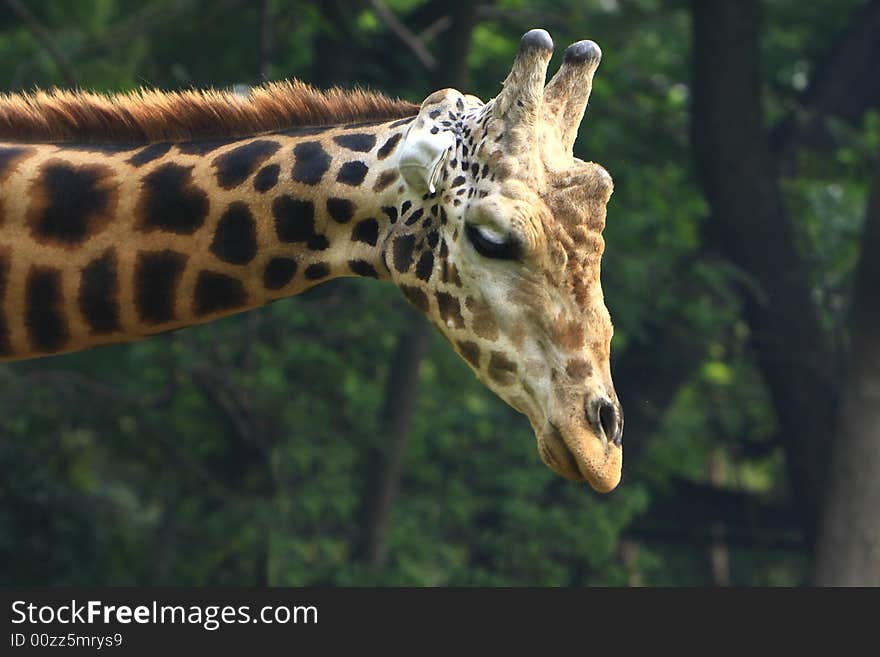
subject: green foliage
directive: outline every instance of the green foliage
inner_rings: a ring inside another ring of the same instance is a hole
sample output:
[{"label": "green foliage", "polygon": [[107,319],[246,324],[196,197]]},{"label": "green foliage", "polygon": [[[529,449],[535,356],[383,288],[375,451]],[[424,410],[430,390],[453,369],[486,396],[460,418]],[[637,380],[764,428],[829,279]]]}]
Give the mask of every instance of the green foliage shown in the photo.
[{"label": "green foliage", "polygon": [[[709,583],[708,536],[690,533],[684,515],[670,519],[663,538],[650,534],[655,508],[689,508],[676,484],[708,482],[708,460],[721,457],[727,474],[717,485],[790,508],[771,402],[752,359],[735,289],[748,280],[717,257],[704,239],[708,212],[693,171],[689,134],[690,19],[684,2],[604,0],[564,2],[500,0],[481,7],[469,59],[470,92],[490,98],[506,74],[520,34],[534,24],[550,28],[559,49],[581,37],[597,38],[605,54],[575,154],[607,166],[617,187],[609,209],[603,277],[605,294],[616,323],[613,362],[653,340],[661,327],[686,338],[680,352],[657,350],[651,367],[662,369],[696,354],[697,367],[675,387],[654,435],[637,437],[646,447],[618,490],[605,498],[555,478],[539,461],[529,423],[483,388],[437,335],[421,370],[417,408],[405,455],[400,493],[392,514],[387,568],[365,567],[360,556],[368,451],[387,449],[381,419],[389,361],[410,327],[404,302],[393,287],[368,281],[338,281],[243,316],[134,344],[0,367],[0,584],[552,585],[697,584]],[[110,91],[144,84],[170,88],[251,84],[260,80],[260,3],[195,0],[71,0],[31,4],[85,87]],[[273,38],[270,76],[295,76],[321,84],[356,82],[416,100],[432,91],[427,74],[363,3],[269,2]],[[867,166],[880,138],[880,121],[874,113],[861,129],[842,129],[835,157],[804,158],[784,187],[803,251],[814,266],[814,288],[830,327],[840,324],[857,251]],[[840,28],[853,2],[767,2],[766,79],[770,119],[785,116],[809,76],[821,33]],[[0,85],[11,90],[65,84],[61,69],[29,31],[9,11],[0,15]],[[793,584],[805,579],[806,557],[798,537],[785,544],[732,544],[731,576],[737,584]],[[445,15],[445,3],[401,0],[387,3],[417,33]],[[246,410],[238,417],[213,397],[205,378],[221,383]],[[243,443],[236,421],[264,440],[259,446]],[[625,407],[642,404],[636,384],[622,400]],[[634,559],[623,557],[623,537],[638,547]],[[442,56],[445,33],[430,47]]]}]

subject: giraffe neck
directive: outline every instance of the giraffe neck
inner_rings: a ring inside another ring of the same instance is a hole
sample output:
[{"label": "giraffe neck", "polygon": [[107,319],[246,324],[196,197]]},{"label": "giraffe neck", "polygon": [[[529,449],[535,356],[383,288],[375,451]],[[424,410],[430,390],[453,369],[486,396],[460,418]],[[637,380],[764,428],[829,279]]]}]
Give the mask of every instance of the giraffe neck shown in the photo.
[{"label": "giraffe neck", "polygon": [[379,124],[300,129],[237,139],[141,145],[0,144],[0,360],[11,360],[79,350],[102,344],[134,340],[246,310],[278,298],[295,295],[316,284],[341,276],[389,277],[383,252],[392,225],[414,202],[398,174],[397,149],[409,119]]}]

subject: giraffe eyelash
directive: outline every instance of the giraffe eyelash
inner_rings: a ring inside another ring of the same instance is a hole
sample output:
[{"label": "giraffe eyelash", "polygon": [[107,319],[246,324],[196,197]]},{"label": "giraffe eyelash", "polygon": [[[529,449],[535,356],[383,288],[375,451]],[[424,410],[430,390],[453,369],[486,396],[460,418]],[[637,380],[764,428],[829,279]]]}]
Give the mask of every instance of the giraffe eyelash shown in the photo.
[{"label": "giraffe eyelash", "polygon": [[519,242],[511,236],[505,236],[484,227],[466,223],[465,232],[474,249],[482,256],[493,259],[514,260],[520,258],[521,250]]}]

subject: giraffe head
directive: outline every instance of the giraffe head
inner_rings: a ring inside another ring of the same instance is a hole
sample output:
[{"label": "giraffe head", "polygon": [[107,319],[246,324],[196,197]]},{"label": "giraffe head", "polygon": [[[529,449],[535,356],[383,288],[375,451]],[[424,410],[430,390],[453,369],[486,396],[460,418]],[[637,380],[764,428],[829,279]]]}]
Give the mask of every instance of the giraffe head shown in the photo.
[{"label": "giraffe head", "polygon": [[532,30],[523,36],[516,59],[499,95],[488,103],[448,88],[428,96],[403,139],[398,164],[415,200],[405,203],[386,244],[386,261],[395,281],[410,301],[424,312],[485,384],[530,419],[543,461],[560,475],[573,480],[586,480],[597,491],[611,491],[621,475],[623,415],[611,379],[609,358],[612,326],[601,288],[600,273],[606,205],[612,192],[612,179],[600,165],[573,157],[573,146],[602,52],[594,42],[584,40],[568,47],[560,70],[545,87],[545,76],[554,45],[545,30]]}]

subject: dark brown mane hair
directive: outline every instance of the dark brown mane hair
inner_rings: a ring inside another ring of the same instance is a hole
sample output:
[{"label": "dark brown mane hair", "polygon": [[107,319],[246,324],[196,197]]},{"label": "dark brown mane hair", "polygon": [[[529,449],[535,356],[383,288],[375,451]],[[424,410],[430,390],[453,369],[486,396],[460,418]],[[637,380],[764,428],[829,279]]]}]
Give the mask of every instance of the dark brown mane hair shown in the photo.
[{"label": "dark brown mane hair", "polygon": [[320,91],[298,80],[288,80],[255,87],[246,95],[212,89],[165,92],[143,88],[132,92],[111,95],[55,89],[24,94],[0,94],[0,141],[29,142],[112,142],[143,143],[243,136],[284,130],[290,128],[388,120],[413,116],[418,112],[418,105],[360,89],[346,90],[338,88]]}]

